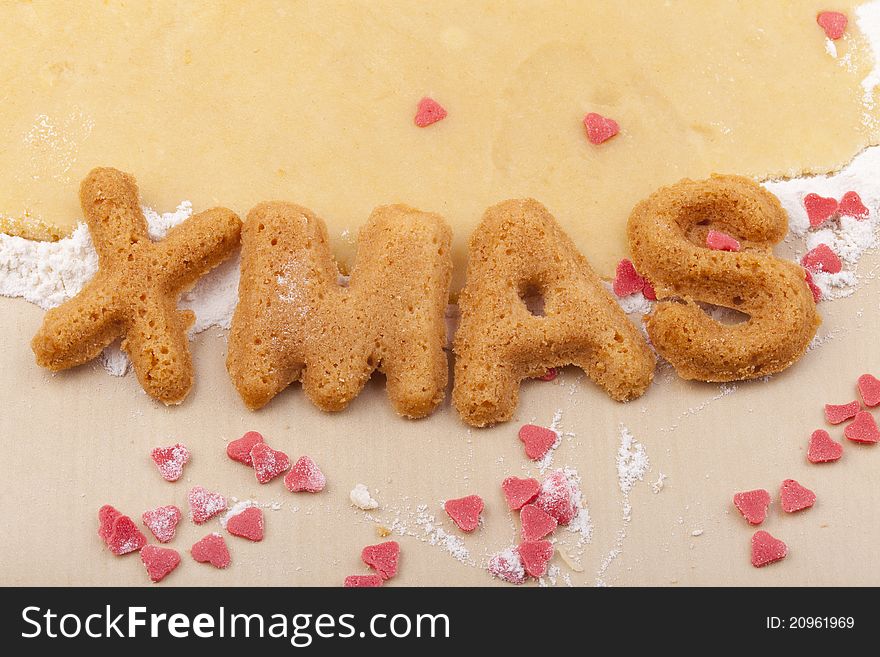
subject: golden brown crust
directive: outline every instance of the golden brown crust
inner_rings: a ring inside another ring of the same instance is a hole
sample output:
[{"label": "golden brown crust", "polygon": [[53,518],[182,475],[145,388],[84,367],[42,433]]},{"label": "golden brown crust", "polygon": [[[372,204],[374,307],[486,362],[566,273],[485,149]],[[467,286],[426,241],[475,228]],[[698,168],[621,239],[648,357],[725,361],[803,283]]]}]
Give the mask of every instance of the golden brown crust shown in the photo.
[{"label": "golden brown crust", "polygon": [[241,224],[235,213],[223,208],[215,208],[196,215],[171,230],[165,240],[154,243],[149,239],[146,222],[140,208],[136,183],[132,177],[114,169],[102,168],[91,171],[81,185],[81,204],[99,260],[99,271],[77,296],[46,313],[42,326],[31,343],[38,364],[56,371],[79,365],[95,357],[116,338],[123,337],[122,347],[128,354],[141,385],[148,394],[167,404],[181,403],[193,384],[193,371],[186,333],[195,316],[189,311],[178,311],[176,305],[180,294],[200,277],[229,257],[238,244]]},{"label": "golden brown crust", "polygon": [[226,367],[245,404],[256,410],[293,382],[301,379],[306,394],[320,409],[340,411],[358,394],[376,368],[387,376],[388,395],[398,414],[415,418],[429,414],[444,399],[448,373],[445,351],[445,312],[451,277],[451,230],[441,217],[400,205],[377,207],[359,233],[357,258],[348,287],[339,285],[339,271],[331,255],[324,223],[308,209],[285,202],[262,203],[251,210],[244,224],[239,302],[233,317]]},{"label": "golden brown crust", "polygon": [[[581,368],[616,401],[639,397],[651,383],[655,362],[653,354],[636,327],[631,324],[588,263],[547,210],[534,199],[506,201],[488,209],[470,240],[467,282],[459,298],[461,321],[455,340],[456,365],[453,401],[463,419],[473,426],[484,426],[508,420],[517,406],[520,381],[545,373],[548,368],[573,364]],[[544,296],[544,317],[532,315],[521,298],[533,290]]]},{"label": "golden brown crust", "polygon": [[[715,175],[705,181],[686,180],[659,190],[635,207],[627,224],[630,247],[636,269],[654,284],[659,301],[645,323],[653,344],[683,378],[719,382],[747,379],[779,372],[800,359],[821,323],[801,266],[775,257],[771,249],[787,234],[787,216],[778,199],[752,180],[739,176]],[[712,251],[705,246],[705,236],[710,227],[733,235],[742,245],[741,252]],[[696,302],[734,309],[749,316],[748,321],[728,326],[709,317]]]}]

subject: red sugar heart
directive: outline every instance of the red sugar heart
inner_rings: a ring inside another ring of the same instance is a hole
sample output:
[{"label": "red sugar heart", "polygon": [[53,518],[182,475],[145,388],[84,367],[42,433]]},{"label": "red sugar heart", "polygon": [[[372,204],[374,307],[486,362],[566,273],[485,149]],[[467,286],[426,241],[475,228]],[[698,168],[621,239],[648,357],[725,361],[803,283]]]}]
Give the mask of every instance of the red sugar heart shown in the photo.
[{"label": "red sugar heart", "polygon": [[826,419],[830,424],[835,425],[839,424],[853,417],[857,414],[861,407],[859,401],[853,401],[847,404],[837,405],[827,404],[823,407]]},{"label": "red sugar heart", "polygon": [[866,411],[859,411],[852,422],[845,427],[844,432],[845,437],[851,441],[866,444],[871,444],[880,442],[880,431],[872,415]]},{"label": "red sugar heart", "polygon": [[490,557],[487,568],[489,573],[498,578],[513,584],[521,584],[525,582],[526,576],[523,564],[522,559],[517,548],[512,546],[494,554]]},{"label": "red sugar heart", "polygon": [[98,512],[99,525],[98,534],[106,544],[111,536],[114,520],[122,514],[111,505],[103,505]]},{"label": "red sugar heart", "polygon": [[156,464],[162,477],[169,482],[173,482],[180,478],[182,474],[184,465],[187,463],[190,457],[190,452],[181,442],[169,447],[160,447],[154,448],[151,452],[151,458]]},{"label": "red sugar heart", "polygon": [[874,407],[880,404],[880,380],[870,374],[864,374],[859,377],[857,385],[859,392],[865,405],[869,407]]},{"label": "red sugar heart", "polygon": [[259,507],[251,506],[246,508],[241,512],[227,519],[226,530],[232,535],[242,537],[255,542],[262,541],[264,536],[264,519],[262,510]]},{"label": "red sugar heart", "polygon": [[377,575],[352,575],[345,578],[343,587],[348,588],[358,588],[381,587],[383,582],[382,578]]},{"label": "red sugar heart", "polygon": [[196,524],[202,524],[211,518],[221,513],[227,509],[227,501],[221,494],[208,491],[201,486],[197,486],[192,488],[189,494],[188,499],[190,507],[190,516],[192,521]]},{"label": "red sugar heart", "polygon": [[646,284],[645,278],[638,274],[632,262],[628,259],[622,259],[617,265],[615,278],[613,284],[613,291],[619,297],[625,297],[643,290]]},{"label": "red sugar heart", "polygon": [[839,443],[831,439],[827,431],[820,429],[813,432],[810,439],[807,456],[808,460],[813,463],[823,463],[835,461],[842,457],[843,450],[843,446]]},{"label": "red sugar heart", "polygon": [[832,249],[825,244],[820,244],[802,256],[801,264],[805,268],[813,272],[839,273],[843,267],[840,258],[836,255]]},{"label": "red sugar heart", "polygon": [[524,444],[527,457],[536,461],[542,459],[551,448],[555,445],[559,438],[558,434],[553,430],[535,425],[527,424],[521,427],[519,431],[519,438]]},{"label": "red sugar heart", "polygon": [[786,513],[791,513],[809,508],[814,505],[816,498],[815,493],[800,484],[796,480],[790,479],[783,480],[780,490],[780,502],[783,509]]},{"label": "red sugar heart", "polygon": [[454,522],[462,531],[471,532],[478,527],[481,513],[484,507],[484,503],[480,496],[476,495],[470,495],[465,497],[446,501],[444,505],[445,511]]},{"label": "red sugar heart", "polygon": [[759,568],[782,559],[787,555],[787,545],[782,541],[775,538],[766,531],[760,530],[753,535],[751,542],[751,562],[753,566]]},{"label": "red sugar heart", "polygon": [[534,478],[519,478],[512,476],[507,478],[503,481],[501,486],[508,505],[511,510],[518,510],[535,499],[540,491],[541,487],[540,483]]},{"label": "red sugar heart", "polygon": [[545,374],[536,378],[542,381],[548,382],[552,381],[556,379],[558,374],[557,370],[554,368],[549,368]]},{"label": "red sugar heart", "polygon": [[557,520],[558,524],[565,526],[569,524],[578,513],[578,502],[580,498],[580,492],[575,482],[567,477],[563,470],[556,470],[545,478],[534,504]]},{"label": "red sugar heart", "polygon": [[814,303],[818,303],[822,297],[822,293],[816,284],[810,271],[804,268],[805,277],[805,281],[807,285],[810,290],[813,297]]},{"label": "red sugar heart", "polygon": [[284,482],[288,490],[292,492],[309,492],[314,493],[322,491],[326,484],[326,477],[311,458],[307,456],[302,456],[297,461],[285,477]]},{"label": "red sugar heart", "polygon": [[541,539],[555,531],[558,523],[555,519],[541,509],[531,503],[522,508],[520,514],[522,539],[527,542]]},{"label": "red sugar heart", "polygon": [[806,210],[809,221],[811,227],[815,228],[821,225],[835,214],[838,210],[838,203],[836,199],[828,197],[822,197],[814,193],[809,193],[804,198],[803,203]]},{"label": "red sugar heart", "polygon": [[290,461],[288,456],[284,452],[273,449],[265,443],[257,443],[252,447],[250,456],[257,480],[260,484],[265,484],[286,471],[290,468]]},{"label": "red sugar heart", "polygon": [[843,196],[840,201],[838,210],[839,214],[850,216],[860,219],[866,218],[869,214],[869,209],[863,203],[858,193],[854,191],[848,191]]},{"label": "red sugar heart", "polygon": [[250,453],[252,449],[256,444],[264,442],[264,438],[260,433],[253,431],[249,431],[240,438],[230,442],[227,446],[227,454],[230,459],[240,462],[251,467],[252,463]]},{"label": "red sugar heart", "polygon": [[414,120],[415,125],[421,128],[426,127],[444,119],[447,115],[445,108],[432,98],[428,97],[424,97],[419,101],[417,111]]},{"label": "red sugar heart", "polygon": [[362,551],[361,556],[363,562],[372,569],[376,570],[379,576],[384,580],[388,580],[396,575],[398,567],[400,551],[400,545],[395,541],[387,541],[382,543],[365,547]]},{"label": "red sugar heart", "polygon": [[118,515],[113,521],[111,530],[106,542],[109,549],[113,554],[119,556],[142,549],[147,542],[145,536],[138,528],[134,522],[130,517],[123,515]]},{"label": "red sugar heart", "polygon": [[822,27],[827,37],[833,40],[838,40],[844,35],[848,22],[847,16],[843,13],[832,11],[823,11],[818,14],[816,20],[818,24]]},{"label": "red sugar heart", "polygon": [[769,492],[763,489],[757,489],[734,494],[733,503],[749,524],[758,525],[762,523],[766,517],[771,500]]},{"label": "red sugar heart", "polygon": [[583,121],[586,131],[588,140],[594,145],[598,145],[610,139],[619,133],[619,125],[615,120],[608,118],[596,113],[591,112],[585,115]]},{"label": "red sugar heart", "polygon": [[525,572],[532,577],[537,578],[544,576],[547,570],[547,565],[554,553],[554,547],[548,540],[540,540],[538,541],[526,541],[520,544],[517,549],[521,559]]},{"label": "red sugar heart", "polygon": [[147,545],[141,551],[141,558],[145,566],[150,578],[154,582],[159,582],[172,571],[177,568],[181,561],[179,553],[175,549],[161,547],[152,545]]},{"label": "red sugar heart", "polygon": [[198,541],[191,547],[190,552],[195,561],[202,563],[209,563],[215,567],[221,569],[228,567],[232,561],[225,540],[222,535],[215,533],[211,533]]},{"label": "red sugar heart", "polygon": [[161,506],[155,509],[144,512],[142,516],[142,521],[150,530],[159,542],[164,543],[168,542],[174,538],[177,526],[182,517],[180,509],[172,504],[165,506]]},{"label": "red sugar heart", "polygon": [[718,250],[736,252],[740,251],[741,247],[740,242],[730,235],[721,231],[713,230],[709,230],[706,239],[706,243],[707,247],[713,250]]}]

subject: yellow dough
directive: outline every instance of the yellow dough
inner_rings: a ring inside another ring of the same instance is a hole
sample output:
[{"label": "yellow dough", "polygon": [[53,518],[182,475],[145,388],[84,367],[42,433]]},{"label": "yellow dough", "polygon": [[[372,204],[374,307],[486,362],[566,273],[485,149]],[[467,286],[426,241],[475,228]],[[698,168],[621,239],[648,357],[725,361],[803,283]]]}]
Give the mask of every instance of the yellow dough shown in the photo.
[{"label": "yellow dough", "polygon": [[[485,209],[504,198],[533,196],[545,204],[600,274],[609,275],[626,250],[625,222],[634,203],[662,185],[719,171],[761,177],[833,170],[878,137],[872,103],[864,101],[861,85],[873,62],[866,38],[857,29],[853,2],[835,1],[833,9],[847,12],[851,22],[833,57],[815,18],[825,1],[802,0],[563,2],[446,0],[436,3],[395,1],[319,2],[5,2],[0,5],[0,35],[4,59],[0,72],[0,209],[6,228],[41,238],[66,233],[80,218],[75,191],[80,179],[95,165],[118,167],[137,175],[145,202],[163,211],[188,198],[197,209],[221,204],[243,214],[260,200],[283,199],[307,206],[326,219],[331,239],[344,263],[353,255],[355,230],[374,206],[400,202],[444,215],[454,228],[455,287],[462,283],[466,240]],[[622,133],[599,147],[587,142],[581,120],[590,110],[615,118]],[[416,104],[424,94],[436,98],[449,111],[448,119],[422,130],[412,125]]]}]

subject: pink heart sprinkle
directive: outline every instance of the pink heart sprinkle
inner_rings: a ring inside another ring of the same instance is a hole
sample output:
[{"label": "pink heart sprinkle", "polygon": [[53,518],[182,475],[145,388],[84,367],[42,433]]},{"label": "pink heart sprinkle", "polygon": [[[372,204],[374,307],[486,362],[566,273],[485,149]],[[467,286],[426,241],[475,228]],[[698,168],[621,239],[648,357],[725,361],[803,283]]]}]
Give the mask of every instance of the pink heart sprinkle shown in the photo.
[{"label": "pink heart sprinkle", "polygon": [[173,539],[176,531],[176,528],[182,517],[182,514],[179,508],[173,505],[161,506],[155,509],[146,511],[142,514],[142,521],[150,530],[159,542],[166,543]]},{"label": "pink heart sprinkle", "polygon": [[801,263],[804,268],[812,272],[823,272],[832,274],[839,273],[843,267],[840,259],[829,246],[823,243],[818,245],[803,256]]},{"label": "pink heart sprinkle", "polygon": [[292,492],[305,492],[316,493],[322,491],[326,484],[326,478],[315,462],[309,456],[302,456],[297,461],[285,477],[284,482],[288,490]]},{"label": "pink heart sprinkle", "polygon": [[709,249],[734,252],[740,251],[741,247],[740,242],[730,235],[721,231],[713,230],[709,230],[706,237],[706,244]]},{"label": "pink heart sprinkle", "polygon": [[812,507],[816,500],[816,496],[814,492],[799,484],[796,480],[790,479],[783,480],[780,490],[780,502],[783,509],[786,513],[791,513],[803,510]]},{"label": "pink heart sprinkle", "polygon": [[256,443],[251,450],[250,456],[257,480],[260,484],[264,484],[287,471],[290,467],[290,461],[288,456],[284,452],[273,449],[265,443]]},{"label": "pink heart sprinkle", "polygon": [[484,507],[484,503],[480,496],[476,495],[470,495],[465,497],[446,501],[444,505],[445,511],[457,526],[464,532],[471,532],[478,527],[481,513]]},{"label": "pink heart sprinkle", "polygon": [[259,507],[251,506],[246,508],[241,512],[228,518],[226,528],[229,533],[235,536],[242,537],[255,542],[263,541],[264,535],[264,519],[262,510]]},{"label": "pink heart sprinkle", "polygon": [[443,119],[447,116],[447,112],[443,106],[433,99],[429,97],[423,97],[418,104],[417,112],[414,118],[415,125],[421,128],[429,126]]},{"label": "pink heart sprinkle", "polygon": [[826,221],[837,213],[838,209],[838,203],[836,199],[828,197],[822,197],[814,193],[810,193],[805,196],[803,201],[811,227],[815,228],[820,226]]},{"label": "pink heart sprinkle", "polygon": [[833,11],[823,11],[818,14],[816,20],[818,24],[822,27],[826,35],[829,39],[836,40],[840,39],[844,34],[848,23],[848,19],[846,15],[842,13]]},{"label": "pink heart sprinkle", "polygon": [[536,425],[526,424],[521,427],[519,431],[519,438],[524,444],[527,457],[536,461],[542,459],[552,447],[556,444],[559,439],[558,433],[548,428],[542,427]]},{"label": "pink heart sprinkle", "polygon": [[106,542],[109,549],[113,554],[119,556],[140,550],[146,545],[146,536],[139,530],[134,522],[130,517],[121,514],[114,518],[110,534]]},{"label": "pink heart sprinkle", "polygon": [[169,482],[173,482],[179,479],[182,474],[184,465],[187,463],[190,457],[190,452],[181,442],[169,447],[156,447],[151,452],[151,458],[156,464],[162,477]]},{"label": "pink heart sprinkle", "polygon": [[583,121],[586,131],[588,140],[594,145],[598,145],[610,139],[619,133],[619,125],[614,119],[608,118],[596,113],[591,112],[585,115]]},{"label": "pink heart sprinkle", "polygon": [[556,519],[559,524],[564,526],[569,524],[579,513],[579,502],[581,498],[581,493],[575,480],[570,478],[561,469],[553,472],[545,478],[538,496],[535,500],[534,504]]},{"label": "pink heart sprinkle", "polygon": [[856,415],[854,420],[844,428],[844,433],[845,437],[854,442],[865,444],[872,444],[880,442],[880,431],[872,415],[866,411],[860,411]]},{"label": "pink heart sprinkle", "polygon": [[345,578],[343,587],[348,588],[359,588],[382,587],[383,581],[381,577],[377,575],[352,575]]},{"label": "pink heart sprinkle", "polygon": [[808,460],[812,463],[824,463],[836,461],[841,458],[843,451],[843,446],[831,438],[827,431],[820,429],[813,432],[810,439],[807,456]]},{"label": "pink heart sprinkle", "polygon": [[252,464],[250,453],[253,448],[256,444],[264,442],[264,438],[260,433],[253,431],[249,431],[240,438],[230,442],[227,446],[227,454],[229,458],[249,466],[253,465]]},{"label": "pink heart sprinkle", "polygon": [[533,501],[538,495],[542,486],[535,478],[519,478],[512,476],[507,478],[503,481],[501,486],[508,505],[511,510],[519,510],[525,505]]},{"label": "pink heart sprinkle", "polygon": [[869,209],[863,203],[858,193],[854,191],[847,191],[840,200],[838,211],[840,215],[844,215],[851,216],[860,220],[869,216]]},{"label": "pink heart sprinkle", "polygon": [[769,492],[763,489],[756,489],[735,494],[733,500],[735,506],[749,523],[753,525],[758,525],[762,523],[766,517],[771,500]]},{"label": "pink heart sprinkle", "polygon": [[524,569],[527,574],[535,578],[543,577],[547,571],[547,565],[554,553],[554,547],[548,540],[540,540],[538,541],[526,541],[520,544],[517,549],[523,564]]},{"label": "pink heart sprinkle", "polygon": [[870,374],[864,374],[859,377],[857,385],[859,392],[865,405],[869,407],[874,407],[880,404],[880,381],[874,376]]},{"label": "pink heart sprinkle", "polygon": [[828,422],[833,425],[840,424],[845,421],[852,418],[857,414],[861,407],[859,401],[854,401],[847,404],[836,405],[826,404],[824,408],[825,417]]},{"label": "pink heart sprinkle", "polygon": [[390,579],[396,575],[399,563],[400,547],[396,541],[387,541],[382,543],[365,547],[362,551],[361,556],[363,562],[372,569],[376,570],[379,576],[384,580]]},{"label": "pink heart sprinkle", "polygon": [[805,277],[805,281],[813,297],[814,303],[818,303],[822,297],[822,293],[820,289],[816,284],[810,271],[804,268]]},{"label": "pink heart sprinkle", "polygon": [[150,578],[154,583],[160,581],[176,568],[177,568],[181,561],[179,553],[175,549],[161,547],[152,545],[147,545],[141,551],[141,558]]},{"label": "pink heart sprinkle", "polygon": [[613,283],[613,291],[617,296],[622,298],[643,290],[646,284],[646,280],[642,276],[638,274],[631,260],[624,258],[617,264],[615,279]]},{"label": "pink heart sprinkle", "polygon": [[753,535],[751,542],[751,562],[754,567],[759,568],[782,559],[787,555],[787,545],[782,541],[775,538],[766,531],[760,530]]},{"label": "pink heart sprinkle", "polygon": [[489,560],[487,568],[490,574],[504,581],[515,584],[523,584],[526,580],[526,575],[522,559],[516,546],[511,546],[492,555]]},{"label": "pink heart sprinkle", "polygon": [[222,535],[216,533],[212,533],[197,541],[192,547],[190,551],[194,560],[201,563],[209,563],[216,568],[223,569],[229,566],[231,562],[231,558],[225,540]]},{"label": "pink heart sprinkle", "polygon": [[522,541],[537,541],[552,533],[557,527],[557,520],[533,504],[527,504],[520,510],[521,530]]},{"label": "pink heart sprinkle", "polygon": [[227,509],[227,502],[224,496],[218,493],[208,491],[201,486],[197,486],[192,488],[189,494],[188,499],[190,507],[190,516],[192,521],[196,524],[202,524],[211,518],[221,513]]}]

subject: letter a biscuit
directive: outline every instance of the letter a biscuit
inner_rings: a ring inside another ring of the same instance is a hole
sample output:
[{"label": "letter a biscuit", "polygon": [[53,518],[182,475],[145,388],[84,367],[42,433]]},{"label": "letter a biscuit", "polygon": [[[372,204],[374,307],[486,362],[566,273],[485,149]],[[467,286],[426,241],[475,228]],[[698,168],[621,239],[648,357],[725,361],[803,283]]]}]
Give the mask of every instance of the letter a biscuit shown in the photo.
[{"label": "letter a biscuit", "polygon": [[186,331],[195,318],[192,312],[177,310],[177,301],[182,292],[231,255],[239,241],[241,222],[233,212],[224,208],[215,208],[197,214],[170,230],[164,240],[152,243],[140,205],[137,186],[133,177],[112,168],[99,168],[90,172],[81,185],[80,197],[84,214],[99,260],[99,271],[75,297],[46,313],[42,326],[31,342],[38,365],[57,371],[79,365],[93,359],[116,338],[123,337],[122,348],[129,356],[140,383],[147,393],[166,404],[176,404],[183,400],[192,386],[193,370]]},{"label": "letter a biscuit", "polygon": [[[642,395],[652,380],[655,360],[649,346],[602,284],[590,266],[547,210],[534,199],[507,201],[488,209],[470,240],[467,280],[459,300],[461,319],[454,346],[456,357],[453,401],[464,421],[477,427],[509,420],[517,405],[519,385],[523,379],[543,375],[549,368],[575,364],[615,400],[628,400]],[[543,316],[533,316],[523,299],[534,292],[544,298]]]},{"label": "letter a biscuit", "polygon": [[260,408],[291,383],[300,380],[307,395],[321,410],[340,411],[359,393],[376,368],[386,375],[388,396],[398,414],[415,418],[429,414],[444,398],[448,375],[445,349],[445,314],[451,277],[450,229],[441,217],[399,205],[376,208],[360,232],[355,264],[348,287],[339,284],[339,272],[330,251],[324,223],[309,210],[286,202],[261,203],[250,212],[244,224],[239,302],[232,321],[226,367],[245,404],[252,409]]}]

